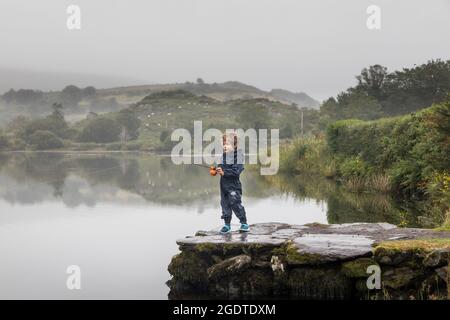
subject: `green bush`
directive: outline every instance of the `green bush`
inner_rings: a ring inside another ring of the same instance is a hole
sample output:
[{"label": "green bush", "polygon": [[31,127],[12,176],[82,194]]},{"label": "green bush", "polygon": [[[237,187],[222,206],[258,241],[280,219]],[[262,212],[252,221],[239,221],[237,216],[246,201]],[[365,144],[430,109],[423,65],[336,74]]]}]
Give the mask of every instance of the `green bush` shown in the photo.
[{"label": "green bush", "polygon": [[413,114],[399,117],[366,122],[351,120],[338,121],[327,128],[327,144],[334,157],[338,159],[338,171],[341,177],[354,180],[365,176],[369,180],[378,174],[377,182],[378,188],[392,190],[398,195],[408,199],[423,200],[429,205],[427,211],[448,212],[450,203],[442,201],[444,192],[436,187],[442,185],[435,182],[437,177],[446,177],[450,166],[450,99],[442,103]]},{"label": "green bush", "polygon": [[107,143],[114,142],[119,140],[119,135],[121,131],[121,127],[119,123],[115,120],[104,117],[98,117],[89,121],[84,127],[78,137],[78,141],[82,142],[86,142]]},{"label": "green bush", "polygon": [[160,134],[159,141],[160,139],[160,142],[164,144],[167,140],[170,140],[171,132],[168,130],[163,130]]},{"label": "green bush", "polygon": [[346,141],[343,137],[349,136],[351,128],[364,123],[363,121],[354,119],[350,119],[348,120],[344,120],[338,121],[333,123],[327,127],[326,132],[327,143],[329,148],[331,152],[336,153],[340,153],[344,151],[351,152],[354,148],[350,140],[347,144]]},{"label": "green bush", "polygon": [[123,109],[115,114],[115,118],[114,118],[121,127],[125,129],[125,140],[135,140],[138,138],[139,134],[139,130],[141,123],[141,122],[137,116],[129,109]]},{"label": "green bush", "polygon": [[365,177],[369,176],[369,170],[370,170],[366,163],[358,157],[352,157],[348,158],[345,158],[340,161],[338,161],[338,172],[341,176],[345,178],[350,177]]},{"label": "green bush", "polygon": [[29,143],[34,149],[41,150],[48,150],[62,148],[64,145],[61,139],[57,137],[53,132],[39,130],[35,132],[29,137]]},{"label": "green bush", "polygon": [[280,152],[280,172],[287,174],[305,174],[307,175],[316,174],[330,178],[335,175],[335,162],[327,149],[323,139],[309,138],[300,138],[293,141],[291,144],[282,146]]},{"label": "green bush", "polygon": [[50,131],[55,135],[61,138],[68,138],[67,134],[68,126],[66,122],[63,117],[55,114],[53,114],[44,118],[36,119],[29,122],[25,127],[25,134],[28,139],[32,135],[37,131]]}]

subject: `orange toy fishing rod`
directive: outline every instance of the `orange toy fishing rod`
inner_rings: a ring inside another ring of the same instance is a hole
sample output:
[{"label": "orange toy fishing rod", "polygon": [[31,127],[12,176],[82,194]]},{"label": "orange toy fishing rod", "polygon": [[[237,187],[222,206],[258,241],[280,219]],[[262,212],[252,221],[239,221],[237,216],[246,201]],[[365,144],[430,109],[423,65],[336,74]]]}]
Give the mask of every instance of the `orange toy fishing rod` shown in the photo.
[{"label": "orange toy fishing rod", "polygon": [[202,167],[210,169],[209,170],[210,175],[212,176],[216,176],[217,174],[217,167],[213,166],[211,166],[200,164],[194,164],[196,163],[192,164],[198,166]]}]

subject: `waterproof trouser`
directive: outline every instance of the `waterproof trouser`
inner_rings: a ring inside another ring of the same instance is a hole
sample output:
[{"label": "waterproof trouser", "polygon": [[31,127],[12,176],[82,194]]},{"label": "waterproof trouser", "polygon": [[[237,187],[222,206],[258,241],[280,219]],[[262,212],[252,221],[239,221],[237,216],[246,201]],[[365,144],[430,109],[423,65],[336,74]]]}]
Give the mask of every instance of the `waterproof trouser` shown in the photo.
[{"label": "waterproof trouser", "polygon": [[230,224],[231,222],[233,212],[239,220],[241,224],[243,223],[247,223],[245,209],[242,204],[242,189],[238,187],[228,186],[221,183],[220,188],[221,195],[222,219],[224,219],[225,224]]}]

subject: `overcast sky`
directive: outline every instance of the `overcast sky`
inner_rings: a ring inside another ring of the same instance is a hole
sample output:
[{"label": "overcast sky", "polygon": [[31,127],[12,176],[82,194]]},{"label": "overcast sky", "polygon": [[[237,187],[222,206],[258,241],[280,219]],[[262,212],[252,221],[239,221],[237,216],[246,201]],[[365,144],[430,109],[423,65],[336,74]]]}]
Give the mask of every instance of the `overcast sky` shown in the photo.
[{"label": "overcast sky", "polygon": [[[422,63],[432,58],[450,59],[450,0],[371,0],[308,0],[69,0],[0,0],[0,67],[110,75],[140,80],[144,83],[156,83],[194,81],[198,76],[209,82],[237,80],[265,89],[284,88],[295,91],[304,91],[316,98],[323,99],[354,84],[354,77],[363,67],[377,63],[387,66],[390,70]],[[81,30],[69,31],[66,26],[67,14],[66,9],[71,3],[81,7]],[[370,30],[366,27],[367,7],[373,3],[381,8],[381,30]]]}]

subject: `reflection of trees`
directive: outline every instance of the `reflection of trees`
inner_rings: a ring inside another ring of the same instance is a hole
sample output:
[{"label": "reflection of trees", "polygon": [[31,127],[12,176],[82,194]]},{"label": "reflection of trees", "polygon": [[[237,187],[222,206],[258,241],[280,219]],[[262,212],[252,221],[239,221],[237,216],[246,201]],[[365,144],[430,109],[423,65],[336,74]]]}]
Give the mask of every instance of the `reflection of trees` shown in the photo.
[{"label": "reflection of trees", "polygon": [[[115,197],[118,190],[125,190],[153,202],[172,205],[195,205],[200,208],[204,208],[212,204],[218,204],[219,190],[219,177],[211,177],[207,168],[190,165],[174,165],[169,157],[133,155],[129,154],[105,155],[64,155],[60,153],[22,153],[16,154],[3,155],[2,162],[3,169],[0,173],[11,178],[19,184],[22,195],[13,197],[17,201],[24,198],[41,199],[48,199],[50,194],[46,188],[35,186],[42,184],[50,186],[53,191],[53,197],[60,197],[65,204],[72,207],[82,204],[93,205],[95,201],[103,196]],[[251,197],[266,197],[274,194],[276,188],[250,170],[246,170],[242,177],[244,188],[244,195]],[[46,194],[41,194],[45,190]]]},{"label": "reflection of trees", "polygon": [[67,171],[64,165],[64,158],[62,155],[54,153],[25,153],[23,154],[13,154],[7,156],[6,163],[3,167],[3,171],[6,171],[9,176],[14,178],[16,181],[24,183],[30,180],[47,184],[53,187],[53,192],[54,196],[61,196],[64,185],[65,178],[67,177]]},{"label": "reflection of trees", "polygon": [[[17,153],[13,154],[0,154],[0,195],[9,202],[30,203],[47,200],[51,194],[62,199],[67,206],[73,207],[82,204],[93,206],[99,198],[116,198],[118,190],[125,190],[154,203],[173,205],[196,205],[200,210],[210,205],[218,203],[219,191],[219,177],[211,177],[207,168],[190,165],[173,165],[169,157],[147,156],[127,154],[107,155],[66,155],[55,153]],[[328,223],[373,222],[382,221],[410,226],[417,226],[417,214],[406,204],[397,204],[389,196],[377,194],[358,194],[348,192],[333,181],[309,176],[284,176],[280,175],[261,177],[257,172],[247,169],[242,176],[245,197],[264,198],[281,192],[300,200],[311,199],[328,202]]]},{"label": "reflection of trees", "polygon": [[96,157],[82,158],[76,158],[74,162],[76,166],[76,174],[86,179],[92,186],[97,185],[106,184],[113,185],[125,190],[134,191],[138,180],[139,180],[139,165],[137,159],[123,157],[94,156]]},{"label": "reflection of trees", "polygon": [[384,194],[360,193],[352,193],[347,191],[335,182],[331,180],[316,177],[304,176],[298,176],[294,178],[283,176],[275,176],[267,179],[271,183],[277,185],[282,191],[300,199],[311,198],[326,201],[328,206],[327,215],[329,223],[379,222],[386,222],[411,226],[417,226],[417,222],[416,215],[410,210],[400,209],[400,204],[396,203],[392,198]]}]

